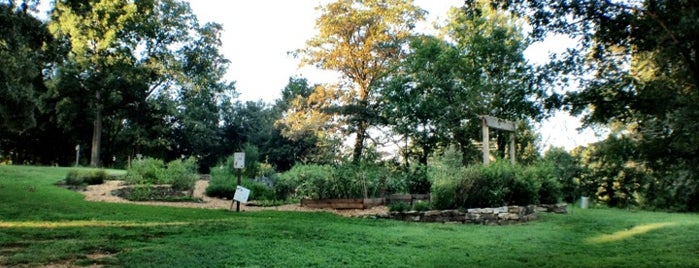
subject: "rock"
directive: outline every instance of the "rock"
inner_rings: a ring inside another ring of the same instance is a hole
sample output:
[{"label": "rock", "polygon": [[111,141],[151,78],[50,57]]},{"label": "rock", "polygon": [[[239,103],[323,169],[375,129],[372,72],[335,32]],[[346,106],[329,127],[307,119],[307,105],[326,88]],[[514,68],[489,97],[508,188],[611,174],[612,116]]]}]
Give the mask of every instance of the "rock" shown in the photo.
[{"label": "rock", "polygon": [[502,213],[506,213],[508,212],[508,208],[506,207],[499,207],[497,208],[493,208],[493,213],[498,214]]},{"label": "rock", "polygon": [[426,217],[435,217],[445,215],[450,215],[447,213],[441,212],[439,211],[434,210],[430,211],[425,211],[423,215]]},{"label": "rock", "polygon": [[510,213],[514,213],[519,214],[523,212],[524,210],[524,208],[519,206],[512,206],[508,207],[508,209],[509,214]]}]

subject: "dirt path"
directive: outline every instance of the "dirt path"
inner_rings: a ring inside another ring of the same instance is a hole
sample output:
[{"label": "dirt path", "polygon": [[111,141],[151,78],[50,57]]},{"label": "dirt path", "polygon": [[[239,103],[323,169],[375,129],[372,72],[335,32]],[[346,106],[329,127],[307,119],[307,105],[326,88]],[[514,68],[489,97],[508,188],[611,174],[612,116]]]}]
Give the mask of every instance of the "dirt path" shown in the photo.
[{"label": "dirt path", "polygon": [[[125,186],[123,181],[115,180],[109,180],[102,184],[88,186],[83,193],[87,201],[101,202],[124,203],[147,205],[154,205],[180,207],[185,207],[211,209],[231,209],[231,200],[227,200],[209,197],[204,194],[205,190],[208,185],[208,180],[200,180],[196,182],[194,193],[194,197],[200,198],[204,201],[200,203],[190,202],[170,202],[148,201],[141,202],[129,201],[120,197],[111,194],[112,191]],[[323,209],[314,209],[300,206],[299,204],[294,204],[272,207],[266,207],[248,206],[240,204],[241,211],[255,211],[268,210],[291,211],[303,211],[312,212],[325,211],[344,216],[351,216],[374,215],[387,212],[388,210],[385,206],[375,207],[376,208],[362,210],[356,209],[343,210]]]}]

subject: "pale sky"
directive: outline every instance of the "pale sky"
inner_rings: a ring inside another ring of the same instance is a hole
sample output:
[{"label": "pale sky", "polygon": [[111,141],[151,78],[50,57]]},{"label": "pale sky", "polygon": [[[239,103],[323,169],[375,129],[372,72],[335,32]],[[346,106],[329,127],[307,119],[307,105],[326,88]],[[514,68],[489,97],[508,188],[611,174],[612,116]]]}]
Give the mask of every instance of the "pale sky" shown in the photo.
[{"label": "pale sky", "polygon": [[[229,0],[191,0],[190,5],[202,24],[208,22],[217,22],[223,25],[224,31],[221,36],[223,44],[221,50],[230,63],[227,78],[236,82],[236,86],[241,101],[262,100],[269,103],[277,99],[291,76],[302,76],[308,79],[311,84],[337,81],[337,75],[329,71],[322,71],[312,67],[299,68],[297,60],[286,53],[304,47],[307,40],[316,34],[315,21],[319,14],[315,9],[318,5],[330,2],[329,0],[259,0],[251,1]],[[542,136],[541,146],[544,150],[552,146],[561,146],[569,149],[599,140],[592,130],[578,131],[580,124],[579,120],[563,112],[559,112],[541,124],[540,132]],[[434,21],[443,21],[450,7],[463,5],[463,0],[415,0],[414,3],[429,12],[426,22],[418,27],[422,31],[429,31]],[[559,40],[530,47],[524,54],[531,63],[541,63],[547,59],[548,51],[559,51],[564,49]]]}]

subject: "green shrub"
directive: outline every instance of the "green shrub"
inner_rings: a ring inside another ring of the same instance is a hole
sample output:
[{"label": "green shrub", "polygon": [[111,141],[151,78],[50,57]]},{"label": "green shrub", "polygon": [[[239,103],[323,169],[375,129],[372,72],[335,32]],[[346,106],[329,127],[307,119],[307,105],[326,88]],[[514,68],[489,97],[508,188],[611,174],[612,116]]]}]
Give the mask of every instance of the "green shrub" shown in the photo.
[{"label": "green shrub", "polygon": [[197,168],[196,160],[192,157],[185,160],[176,160],[172,161],[167,164],[167,169],[163,173],[163,177],[162,181],[168,182],[174,190],[181,191],[188,191],[193,189],[195,184],[198,179],[196,172]]},{"label": "green shrub", "polygon": [[[237,186],[237,174],[231,174],[230,170],[224,167],[211,168],[211,176],[208,187],[205,191],[205,194],[210,197],[233,199]],[[274,200],[276,196],[274,190],[263,184],[259,183],[247,178],[241,178],[241,185],[251,191],[249,198],[249,200]]]},{"label": "green shrub", "polygon": [[83,180],[79,173],[79,171],[75,170],[70,170],[67,175],[65,179],[65,183],[68,185],[72,185],[75,186],[83,184]]},{"label": "green shrub", "polygon": [[248,188],[251,192],[248,200],[275,200],[275,193],[273,189],[264,184],[252,181],[248,179],[244,179],[241,183],[243,187]]},{"label": "green shrub", "polygon": [[486,166],[480,165],[473,167],[482,169],[479,177],[474,175],[471,189],[468,193],[465,204],[467,208],[476,207],[493,207],[506,205],[511,193],[511,187],[514,183],[517,175],[514,166],[502,160],[490,164]]},{"label": "green shrub", "polygon": [[151,200],[151,185],[136,185],[131,189],[130,193],[123,197],[127,199],[127,200],[134,201],[146,201]]},{"label": "green shrub", "polygon": [[422,201],[418,201],[414,203],[413,206],[412,210],[418,211],[420,212],[427,211],[430,209],[430,205],[428,202]]},{"label": "green shrub", "polygon": [[487,166],[475,165],[468,168],[456,168],[437,165],[430,169],[430,175],[434,181],[432,188],[432,206],[437,209],[471,208],[476,207],[494,207],[506,205],[526,205],[544,203],[556,203],[561,200],[560,185],[555,177],[553,168],[546,164],[539,164],[527,167],[512,165],[504,161],[498,161]]},{"label": "green shrub", "polygon": [[70,170],[66,176],[65,180],[65,184],[75,186],[87,184],[88,185],[95,185],[102,184],[108,177],[106,172],[102,170],[92,171],[88,171]]},{"label": "green shrub", "polygon": [[205,194],[210,197],[232,199],[236,190],[236,184],[213,184],[210,182],[205,191]]},{"label": "green shrub", "polygon": [[437,209],[450,209],[458,207],[456,203],[458,188],[458,184],[462,181],[460,177],[460,169],[455,170],[451,170],[441,167],[437,167],[430,172],[430,173],[434,181],[431,191],[431,199],[433,206]]},{"label": "green shrub", "polygon": [[541,169],[537,166],[531,166],[523,168],[519,166],[515,169],[516,176],[510,188],[510,193],[507,205],[517,205],[524,206],[534,204],[539,204],[539,194],[541,187],[541,182],[539,176],[541,176]]},{"label": "green shrub", "polygon": [[407,188],[409,193],[416,194],[428,194],[430,190],[432,184],[428,177],[427,167],[423,165],[415,165],[411,170],[407,172],[406,182]]},{"label": "green shrub", "polygon": [[394,212],[405,212],[409,210],[410,210],[410,204],[407,202],[394,202],[389,205],[389,211]]},{"label": "green shrub", "polygon": [[131,165],[127,171],[127,174],[125,178],[126,183],[131,184],[164,184],[169,182],[164,181],[164,177],[162,173],[164,172],[165,166],[162,160],[151,158],[144,158],[144,159],[132,161]]},{"label": "green shrub", "polygon": [[296,165],[286,172],[280,175],[275,186],[275,192],[278,198],[301,198],[322,199],[375,197],[396,189],[388,187],[395,187],[397,184],[392,173],[384,166],[378,164],[370,163],[354,164],[349,163],[335,166],[327,165]]},{"label": "green shrub", "polygon": [[527,171],[532,174],[538,181],[540,185],[538,193],[538,201],[542,204],[555,204],[564,200],[561,182],[557,177],[556,167],[551,164],[550,162],[544,161],[531,166],[527,167]]}]

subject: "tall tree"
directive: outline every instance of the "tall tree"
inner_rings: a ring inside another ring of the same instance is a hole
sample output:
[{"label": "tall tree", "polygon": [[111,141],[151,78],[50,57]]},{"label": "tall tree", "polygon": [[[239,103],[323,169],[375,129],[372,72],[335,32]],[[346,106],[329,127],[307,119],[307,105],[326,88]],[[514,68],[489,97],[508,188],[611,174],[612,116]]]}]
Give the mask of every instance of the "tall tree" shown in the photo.
[{"label": "tall tree", "polygon": [[[532,74],[532,68],[524,57],[524,51],[528,45],[522,34],[521,21],[515,16],[494,9],[485,1],[475,1],[462,8],[452,8],[449,13],[447,25],[443,28],[444,34],[455,43],[462,59],[458,71],[463,89],[456,102],[457,109],[450,115],[454,138],[460,145],[464,153],[470,151],[471,143],[469,137],[479,137],[481,120],[479,115],[489,115],[513,121],[529,119],[537,121],[543,117],[543,101],[545,97],[544,89],[538,86]],[[503,157],[507,142],[505,133],[497,132],[499,152]],[[472,158],[464,154],[464,160]]]},{"label": "tall tree", "polygon": [[[143,148],[149,148],[168,158],[185,153],[189,155],[205,155],[218,136],[219,105],[225,105],[224,95],[231,94],[234,85],[223,80],[228,61],[219,53],[221,25],[212,23],[201,26],[186,2],[175,0],[162,0],[130,2],[106,0],[58,1],[52,13],[51,29],[55,36],[69,46],[70,52],[67,58],[59,64],[53,84],[59,117],[66,119],[60,124],[69,127],[87,116],[93,124],[91,165],[99,165],[102,158],[100,154],[103,141],[128,141],[119,135],[133,135],[131,156]],[[176,133],[172,133],[172,128],[178,128]],[[102,134],[110,135],[103,139]]]},{"label": "tall tree", "polygon": [[321,16],[315,21],[320,33],[307,42],[307,48],[297,51],[302,57],[304,64],[312,64],[324,69],[338,71],[347,81],[352,90],[344,96],[342,112],[348,116],[347,120],[356,136],[352,157],[355,162],[361,159],[368,128],[377,120],[376,102],[372,97],[372,92],[380,79],[390,72],[390,68],[403,56],[403,47],[416,23],[423,18],[425,12],[414,5],[412,0],[339,0],[320,7]]},{"label": "tall tree", "polygon": [[16,7],[11,0],[9,3],[0,3],[0,22],[3,26],[0,31],[0,128],[9,132],[22,132],[36,125],[35,115],[39,108],[39,97],[44,91],[42,71],[54,56],[55,51],[50,50],[53,39],[43,23],[26,12],[26,3],[22,4],[24,8]]},{"label": "tall tree", "polygon": [[[479,1],[473,10],[453,8],[449,13],[448,21],[443,29],[444,39],[426,36],[417,37],[410,43],[408,56],[399,66],[396,72],[386,78],[381,93],[385,99],[384,110],[395,131],[408,137],[418,149],[420,162],[425,163],[428,155],[438,147],[445,147],[453,143],[458,144],[465,164],[480,158],[473,142],[481,139],[481,115],[489,115],[510,120],[540,120],[543,116],[541,101],[545,94],[535,82],[531,72],[532,68],[524,58],[523,52],[527,46],[516,18],[505,12],[498,12],[483,1]],[[508,135],[495,135],[498,139],[500,154],[504,156]]]},{"label": "tall tree", "polygon": [[407,161],[411,155],[417,156],[419,163],[426,165],[428,158],[436,149],[439,144],[451,139],[450,135],[445,123],[446,115],[455,104],[454,98],[461,89],[456,71],[462,60],[457,49],[446,41],[430,36],[416,36],[410,43],[407,56],[395,73],[388,77],[381,89],[383,114],[396,133],[406,138],[406,146],[404,156]]},{"label": "tall tree", "polygon": [[699,42],[699,4],[695,1],[579,1],[518,0],[514,1],[497,1],[495,4],[527,17],[533,27],[531,39],[540,40],[552,34],[566,35],[580,41],[577,46],[552,59],[549,70],[557,70],[560,77],[567,75],[576,77],[580,89],[563,97],[564,103],[574,114],[582,114],[586,124],[623,124],[634,127],[626,131],[626,135],[640,142],[638,158],[657,171],[668,191],[675,191],[672,185],[683,184],[690,190],[685,202],[699,199],[699,140],[696,134],[699,129],[699,123],[694,119],[699,118]]},{"label": "tall tree", "polygon": [[84,99],[88,108],[85,112],[93,125],[92,134],[90,165],[95,166],[100,165],[100,157],[102,137],[102,127],[105,105],[109,104],[111,95],[116,95],[115,84],[123,81],[122,73],[128,70],[120,69],[130,67],[135,59],[132,53],[136,50],[135,44],[130,44],[126,38],[128,33],[127,29],[140,17],[136,3],[108,0],[98,1],[73,1],[69,2],[57,1],[54,8],[50,29],[57,37],[70,45],[70,53],[62,71],[62,79],[76,80],[75,85],[87,95],[92,97]]}]

